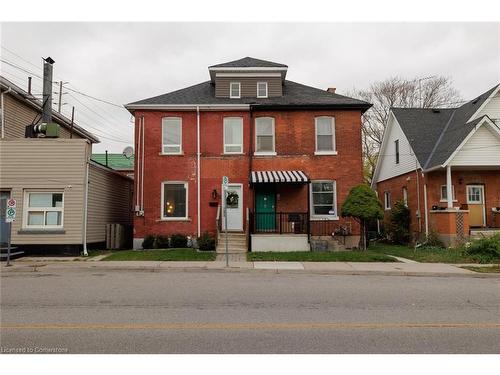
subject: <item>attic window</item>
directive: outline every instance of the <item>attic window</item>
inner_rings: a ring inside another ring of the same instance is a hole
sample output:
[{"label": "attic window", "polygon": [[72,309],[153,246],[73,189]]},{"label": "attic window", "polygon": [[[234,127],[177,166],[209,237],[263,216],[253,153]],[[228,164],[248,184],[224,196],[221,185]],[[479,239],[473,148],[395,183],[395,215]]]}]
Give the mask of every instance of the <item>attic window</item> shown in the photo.
[{"label": "attic window", "polygon": [[394,141],[395,145],[395,163],[398,164],[399,164],[400,160],[399,143],[399,139]]},{"label": "attic window", "polygon": [[240,82],[230,82],[230,98],[241,98],[241,86]]},{"label": "attic window", "polygon": [[267,98],[268,96],[268,86],[267,82],[257,82],[257,98]]}]

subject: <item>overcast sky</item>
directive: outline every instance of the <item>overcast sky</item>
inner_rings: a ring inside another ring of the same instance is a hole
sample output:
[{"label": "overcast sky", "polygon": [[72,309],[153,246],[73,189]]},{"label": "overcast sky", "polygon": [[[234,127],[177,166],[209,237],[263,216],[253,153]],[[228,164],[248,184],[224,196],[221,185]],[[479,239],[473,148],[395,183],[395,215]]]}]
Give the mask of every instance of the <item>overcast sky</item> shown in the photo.
[{"label": "overcast sky", "polygon": [[[339,94],[355,88],[366,88],[373,82],[397,75],[409,79],[434,75],[450,76],[464,99],[471,99],[500,82],[500,23],[332,23],[328,24],[294,23],[269,24],[249,23],[3,23],[1,31],[1,58],[42,76],[41,57],[51,56],[56,62],[54,66],[55,79],[69,81],[68,87],[117,104],[122,104],[157,95],[209,80],[207,66],[248,56],[288,64],[287,79],[321,88],[336,87]],[[73,104],[76,108],[76,120],[80,125],[97,134],[102,140],[93,151],[120,152],[132,139],[130,116],[126,110],[104,104],[69,91],[64,96],[63,112],[68,115]],[[28,74],[2,62],[2,74],[24,88]],[[34,90],[41,93],[41,81],[35,78]]]}]

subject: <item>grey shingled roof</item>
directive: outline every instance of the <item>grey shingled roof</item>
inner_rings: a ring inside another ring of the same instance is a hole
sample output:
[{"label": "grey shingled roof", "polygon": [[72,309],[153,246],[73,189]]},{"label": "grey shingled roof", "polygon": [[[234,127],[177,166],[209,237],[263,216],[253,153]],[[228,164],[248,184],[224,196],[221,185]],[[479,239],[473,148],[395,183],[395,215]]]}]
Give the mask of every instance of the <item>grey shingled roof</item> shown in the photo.
[{"label": "grey shingled roof", "polygon": [[305,107],[309,106],[328,107],[347,107],[358,108],[365,110],[372,106],[368,102],[332,93],[319,89],[294,82],[285,80],[283,86],[283,96],[279,97],[263,98],[245,98],[235,99],[215,97],[215,86],[209,81],[165,94],[142,100],[131,103],[128,105],[151,105],[200,104],[252,104],[255,108],[276,107]]},{"label": "grey shingled roof", "polygon": [[265,67],[273,67],[271,68],[281,67],[285,68],[288,66],[283,64],[257,59],[250,57],[244,57],[244,58],[228,62],[210,66],[209,68],[222,67],[226,68],[237,67],[243,67],[245,68],[256,67],[260,68]]},{"label": "grey shingled roof", "polygon": [[437,109],[403,108],[392,108],[392,111],[406,136],[421,166],[425,169],[429,169],[444,164],[447,160],[472,130],[485,116],[469,122],[467,122],[481,106],[498,86],[497,85],[473,100],[457,108]]}]

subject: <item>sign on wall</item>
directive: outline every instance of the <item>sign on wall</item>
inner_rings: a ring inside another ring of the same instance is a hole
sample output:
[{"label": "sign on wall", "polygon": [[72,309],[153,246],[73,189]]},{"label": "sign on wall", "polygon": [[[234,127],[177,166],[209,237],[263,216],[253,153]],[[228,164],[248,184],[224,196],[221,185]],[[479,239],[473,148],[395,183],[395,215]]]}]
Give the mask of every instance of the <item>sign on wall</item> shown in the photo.
[{"label": "sign on wall", "polygon": [[6,213],[6,219],[5,221],[9,223],[15,221],[16,215],[16,209],[17,203],[15,199],[10,198],[10,199],[7,200]]}]

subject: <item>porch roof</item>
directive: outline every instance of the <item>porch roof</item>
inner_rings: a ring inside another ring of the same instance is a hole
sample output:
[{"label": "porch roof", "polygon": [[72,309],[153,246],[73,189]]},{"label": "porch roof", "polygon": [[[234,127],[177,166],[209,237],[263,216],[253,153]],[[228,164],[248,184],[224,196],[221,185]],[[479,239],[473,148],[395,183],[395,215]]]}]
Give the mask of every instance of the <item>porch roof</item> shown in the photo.
[{"label": "porch roof", "polygon": [[257,183],[308,183],[309,179],[307,175],[302,171],[298,170],[287,171],[289,170],[284,170],[282,171],[252,171],[250,178],[250,183],[254,184]]}]

